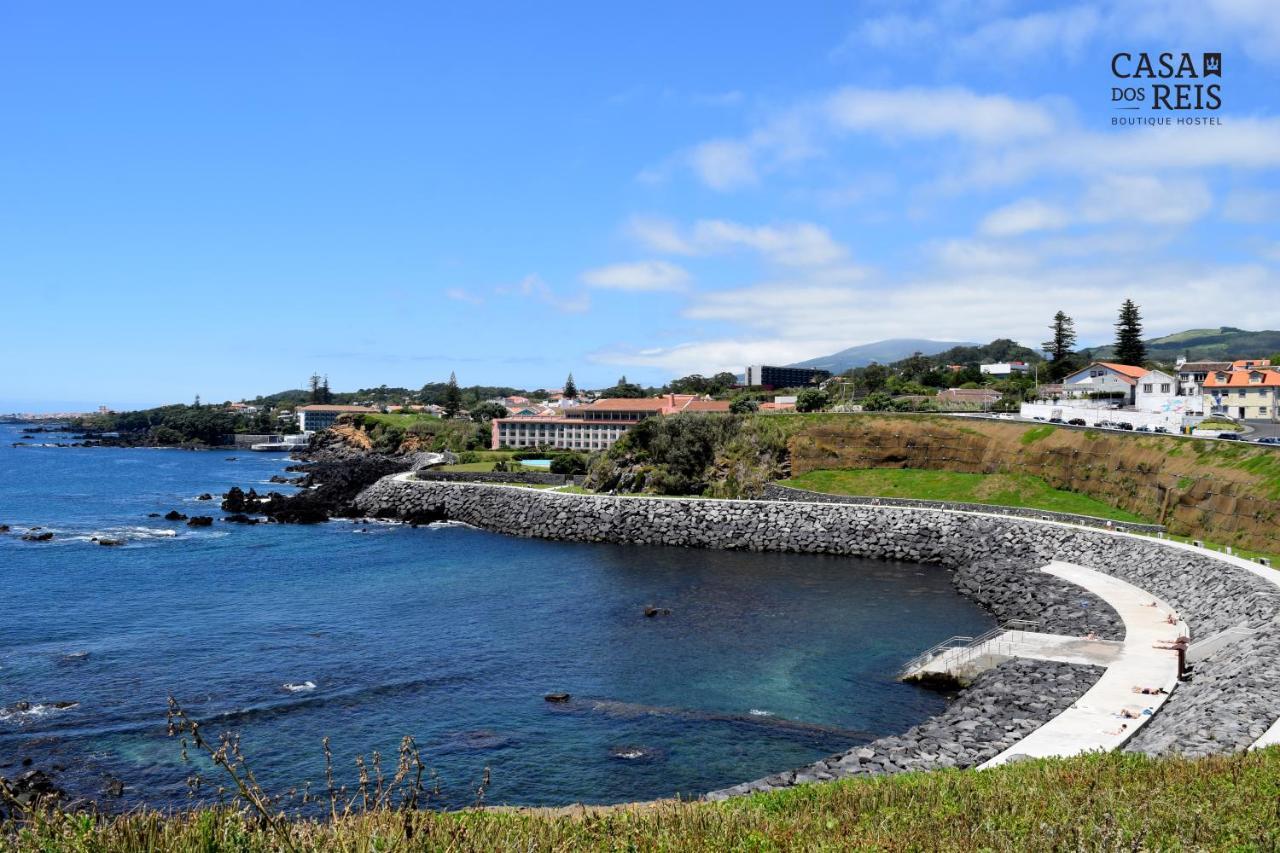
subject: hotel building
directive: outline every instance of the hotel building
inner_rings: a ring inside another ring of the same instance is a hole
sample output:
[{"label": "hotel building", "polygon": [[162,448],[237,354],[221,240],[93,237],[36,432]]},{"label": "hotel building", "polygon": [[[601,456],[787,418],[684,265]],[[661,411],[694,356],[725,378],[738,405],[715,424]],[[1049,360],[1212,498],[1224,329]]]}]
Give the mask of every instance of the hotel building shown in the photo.
[{"label": "hotel building", "polygon": [[627,429],[645,418],[682,412],[729,412],[729,401],[702,400],[693,395],[671,394],[654,398],[609,398],[569,409],[557,416],[512,417],[493,420],[491,424],[491,449],[549,447],[588,453],[606,449],[619,439]]}]

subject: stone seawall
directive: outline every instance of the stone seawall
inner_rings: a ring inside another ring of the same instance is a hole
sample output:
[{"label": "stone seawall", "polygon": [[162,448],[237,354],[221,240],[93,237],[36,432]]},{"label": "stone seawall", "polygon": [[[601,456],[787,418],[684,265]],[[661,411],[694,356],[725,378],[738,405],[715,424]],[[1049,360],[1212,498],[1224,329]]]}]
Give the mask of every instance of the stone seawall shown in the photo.
[{"label": "stone seawall", "polygon": [[420,481],[492,483],[514,483],[544,485],[564,485],[568,478],[562,474],[532,471],[499,472],[477,472],[420,470],[413,475]]},{"label": "stone seawall", "polygon": [[930,509],[835,503],[644,498],[570,494],[490,485],[408,481],[404,476],[383,478],[357,498],[357,509],[370,516],[400,518],[432,513],[504,534],[560,540],[833,554],[938,564],[963,571],[984,560],[1000,568],[992,576],[1011,586],[1040,584],[1043,576],[1035,569],[1055,559],[1106,572],[1162,597],[1188,625],[1194,641],[1229,628],[1247,624],[1257,629],[1253,637],[1226,647],[1198,664],[1194,681],[1181,685],[1155,718],[1142,729],[1128,747],[1154,753],[1200,753],[1245,749],[1280,716],[1280,587],[1242,567],[1209,554],[1153,539],[1038,520]]},{"label": "stone seawall", "polygon": [[767,500],[819,503],[843,503],[876,506],[904,507],[985,513],[1028,518],[1146,533],[1158,533],[1166,531],[1164,525],[1120,522],[1092,516],[1017,507],[995,506],[980,504],[869,496],[836,495],[814,492],[770,483],[765,486],[761,498]]}]

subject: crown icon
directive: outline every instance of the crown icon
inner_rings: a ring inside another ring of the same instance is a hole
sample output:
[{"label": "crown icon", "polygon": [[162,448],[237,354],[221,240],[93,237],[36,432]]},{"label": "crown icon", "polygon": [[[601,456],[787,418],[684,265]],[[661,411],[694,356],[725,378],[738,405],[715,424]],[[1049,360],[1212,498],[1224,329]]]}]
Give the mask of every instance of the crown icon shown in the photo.
[{"label": "crown icon", "polygon": [[1206,53],[1203,54],[1203,76],[1216,76],[1221,77],[1221,53]]}]

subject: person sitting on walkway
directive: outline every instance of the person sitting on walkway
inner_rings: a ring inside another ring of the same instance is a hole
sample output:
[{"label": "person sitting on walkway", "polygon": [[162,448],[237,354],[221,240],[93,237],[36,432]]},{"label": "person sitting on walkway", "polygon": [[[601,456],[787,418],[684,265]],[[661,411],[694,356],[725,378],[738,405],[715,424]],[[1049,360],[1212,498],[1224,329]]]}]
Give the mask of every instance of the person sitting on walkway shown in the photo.
[{"label": "person sitting on walkway", "polygon": [[1173,640],[1160,640],[1153,643],[1153,648],[1179,650],[1185,650],[1189,643],[1189,637],[1185,636],[1180,636]]},{"label": "person sitting on walkway", "polygon": [[1125,723],[1120,725],[1119,729],[1112,731],[1104,731],[1103,733],[1108,735],[1117,736],[1122,734],[1128,729],[1127,723]]},{"label": "person sitting on walkway", "polygon": [[1135,693],[1150,695],[1164,695],[1169,692],[1162,687],[1155,688],[1134,686],[1131,690]]}]

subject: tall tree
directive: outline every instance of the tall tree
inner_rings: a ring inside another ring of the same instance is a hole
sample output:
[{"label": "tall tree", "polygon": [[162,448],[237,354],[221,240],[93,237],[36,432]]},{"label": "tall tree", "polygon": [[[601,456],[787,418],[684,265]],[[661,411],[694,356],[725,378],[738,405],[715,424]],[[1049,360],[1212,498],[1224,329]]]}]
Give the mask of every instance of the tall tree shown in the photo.
[{"label": "tall tree", "polygon": [[452,417],[458,413],[462,407],[462,399],[461,392],[458,385],[455,372],[451,372],[446,388],[443,407],[447,416]]},{"label": "tall tree", "polygon": [[576,399],[578,396],[578,390],[574,381],[573,374],[570,372],[564,385],[563,392],[563,397],[570,399]]},{"label": "tall tree", "polygon": [[309,390],[310,394],[309,399],[310,403],[322,403],[321,388],[321,378],[319,374],[313,373],[309,379]]},{"label": "tall tree", "polygon": [[328,378],[326,374],[323,378],[320,388],[320,402],[324,404],[328,404],[332,403],[333,398],[330,387]]},{"label": "tall tree", "polygon": [[1052,340],[1042,343],[1042,349],[1050,353],[1053,362],[1060,362],[1065,358],[1069,357],[1077,341],[1073,320],[1060,309],[1054,316],[1050,329],[1052,333]]},{"label": "tall tree", "polygon": [[1146,360],[1146,348],[1142,338],[1142,327],[1139,309],[1131,299],[1126,299],[1120,309],[1116,325],[1115,359],[1118,363],[1137,366],[1142,366]]}]

